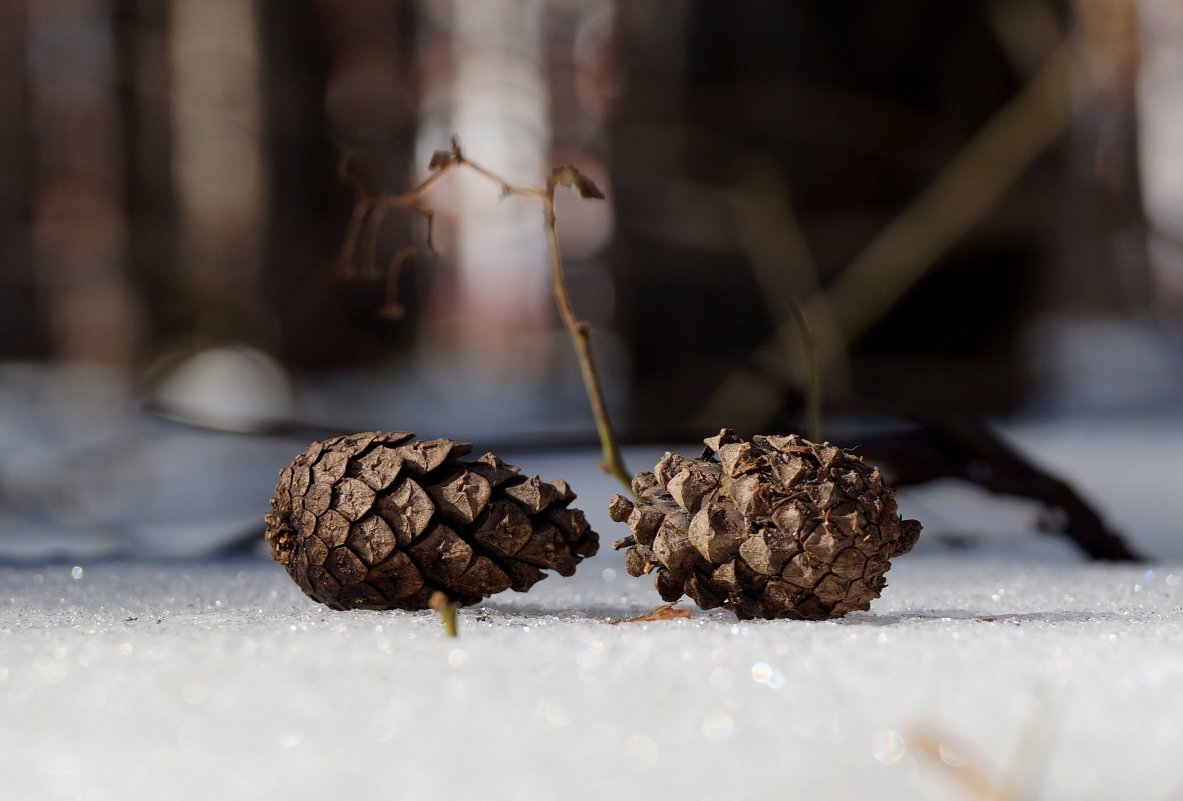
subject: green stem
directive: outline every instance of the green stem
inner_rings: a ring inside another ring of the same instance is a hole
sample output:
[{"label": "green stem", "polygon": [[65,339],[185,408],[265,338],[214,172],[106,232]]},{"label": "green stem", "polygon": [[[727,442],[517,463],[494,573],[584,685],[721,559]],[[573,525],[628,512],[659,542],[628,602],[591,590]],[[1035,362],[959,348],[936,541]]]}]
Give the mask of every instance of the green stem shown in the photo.
[{"label": "green stem", "polygon": [[451,600],[443,593],[436,591],[429,600],[430,607],[435,610],[439,616],[445,632],[445,636],[453,638],[458,637],[458,611],[460,604]]}]

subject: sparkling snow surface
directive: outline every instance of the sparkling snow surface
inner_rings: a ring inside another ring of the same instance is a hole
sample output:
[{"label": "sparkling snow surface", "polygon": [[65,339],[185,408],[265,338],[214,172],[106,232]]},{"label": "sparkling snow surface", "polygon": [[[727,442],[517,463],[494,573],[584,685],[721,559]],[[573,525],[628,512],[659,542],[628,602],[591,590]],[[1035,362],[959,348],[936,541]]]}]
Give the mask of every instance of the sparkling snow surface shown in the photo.
[{"label": "sparkling snow surface", "polygon": [[[606,545],[572,580],[551,576],[527,595],[507,593],[461,613],[459,639],[446,639],[432,613],[333,612],[305,598],[279,567],[263,557],[203,562],[102,560],[0,569],[0,799],[447,799],[672,799],[975,799],[955,777],[977,771],[1002,776],[1038,799],[1179,799],[1183,771],[1183,550],[1178,537],[1180,445],[1178,433],[1114,434],[1108,443],[1044,429],[1035,437],[1043,455],[1102,504],[1139,547],[1165,560],[1142,566],[1089,565],[1060,542],[1025,531],[1033,507],[1013,502],[992,503],[952,485],[901,495],[901,510],[926,522],[926,539],[888,573],[889,587],[871,611],[834,622],[738,622],[719,610],[672,622],[612,625],[606,621],[646,612],[660,602],[647,579],[631,579],[607,544],[622,533],[602,512],[612,486],[590,470],[589,455],[513,459],[532,472],[569,478]],[[942,545],[941,534],[986,534],[968,550]],[[1116,495],[1091,491],[1135,466]],[[651,465],[658,452],[631,453],[630,465]]]}]

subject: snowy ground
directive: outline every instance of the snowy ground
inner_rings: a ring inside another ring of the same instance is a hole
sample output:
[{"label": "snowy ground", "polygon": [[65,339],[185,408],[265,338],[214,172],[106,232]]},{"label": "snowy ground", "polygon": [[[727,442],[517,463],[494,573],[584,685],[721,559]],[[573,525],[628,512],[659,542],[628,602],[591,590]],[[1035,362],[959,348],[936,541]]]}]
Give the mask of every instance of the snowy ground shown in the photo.
[{"label": "snowy ground", "polygon": [[[927,523],[928,537],[888,575],[890,585],[873,610],[833,623],[737,623],[726,613],[696,613],[691,620],[614,626],[605,621],[651,610],[659,601],[646,580],[629,578],[611,551],[584,563],[575,579],[549,578],[528,595],[506,594],[462,613],[460,639],[445,639],[431,614],[332,612],[303,597],[281,569],[261,556],[219,561],[96,559],[33,563],[0,567],[0,799],[540,799],[974,799],[963,785],[971,770],[1000,775],[1038,799],[1183,799],[1183,556],[1177,484],[1183,455],[1180,427],[1161,423],[1086,425],[1010,428],[1100,503],[1141,548],[1161,561],[1143,566],[1093,566],[1057,541],[1029,533],[1030,505],[992,502],[950,485],[902,495],[902,511]],[[592,471],[590,454],[515,460],[546,477],[567,476],[606,541],[620,535],[602,511],[612,485]],[[983,535],[968,551],[942,546],[940,534]],[[634,466],[652,464],[656,450],[629,453]]]},{"label": "snowy ground", "polygon": [[[717,799],[972,798],[950,776],[961,762],[1016,778],[1040,774],[1041,799],[1177,798],[1182,781],[1183,717],[1183,566],[1127,567],[1021,563],[920,554],[899,562],[875,611],[828,623],[737,623],[725,613],[697,614],[689,621],[618,625],[604,622],[651,608],[655,599],[644,583],[593,563],[574,581],[547,580],[529,595],[509,595],[463,613],[460,639],[445,639],[430,613],[333,613],[305,599],[279,568],[259,558],[215,563],[109,563],[0,571],[0,747],[5,799],[225,799],[229,798],[554,799],[654,798]],[[922,748],[922,732],[944,739],[946,766]]]}]

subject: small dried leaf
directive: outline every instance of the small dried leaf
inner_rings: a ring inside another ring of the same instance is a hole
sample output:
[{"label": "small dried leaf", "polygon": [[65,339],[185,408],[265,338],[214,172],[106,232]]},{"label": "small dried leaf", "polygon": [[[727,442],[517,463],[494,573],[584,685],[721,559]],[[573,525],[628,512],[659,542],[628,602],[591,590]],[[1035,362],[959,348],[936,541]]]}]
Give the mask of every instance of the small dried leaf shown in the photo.
[{"label": "small dried leaf", "polygon": [[550,180],[551,184],[576,189],[584,199],[604,199],[605,195],[596,185],[593,181],[572,165],[566,165],[561,167],[556,167],[552,172]]},{"label": "small dried leaf", "polygon": [[606,621],[611,624],[655,622],[682,619],[688,619],[692,616],[689,609],[675,609],[674,604],[670,603],[658,607],[652,611],[642,615],[623,619]]},{"label": "small dried leaf", "polygon": [[432,155],[428,168],[433,171],[441,169],[457,161],[453,152],[445,150],[436,150]]}]

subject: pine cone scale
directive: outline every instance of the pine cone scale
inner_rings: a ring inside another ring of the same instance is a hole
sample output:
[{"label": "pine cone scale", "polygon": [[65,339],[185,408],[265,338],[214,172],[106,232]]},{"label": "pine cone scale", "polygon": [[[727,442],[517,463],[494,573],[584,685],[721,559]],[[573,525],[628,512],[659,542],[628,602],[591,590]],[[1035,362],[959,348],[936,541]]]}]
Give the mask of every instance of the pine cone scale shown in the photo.
[{"label": "pine cone scale", "polygon": [[428,495],[439,513],[463,524],[472,523],[475,518],[484,508],[491,496],[492,488],[489,482],[479,474],[465,470],[458,470],[441,477],[440,482],[433,485]]},{"label": "pine cone scale", "polygon": [[375,512],[385,520],[395,533],[398,544],[405,547],[419,539],[426,531],[435,512],[434,507],[428,495],[417,482],[408,477],[403,479],[392,493],[379,496],[376,501]]},{"label": "pine cone scale", "polygon": [[358,555],[366,565],[373,566],[385,560],[394,550],[398,544],[393,531],[385,520],[376,514],[370,514],[352,528],[344,544]]}]

